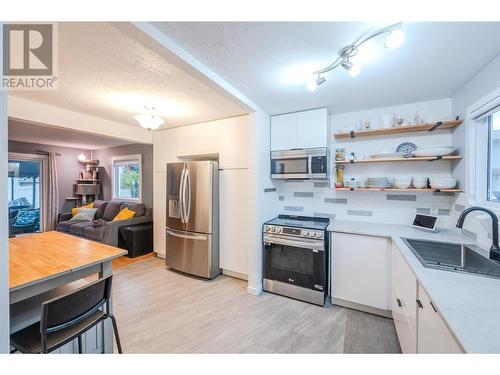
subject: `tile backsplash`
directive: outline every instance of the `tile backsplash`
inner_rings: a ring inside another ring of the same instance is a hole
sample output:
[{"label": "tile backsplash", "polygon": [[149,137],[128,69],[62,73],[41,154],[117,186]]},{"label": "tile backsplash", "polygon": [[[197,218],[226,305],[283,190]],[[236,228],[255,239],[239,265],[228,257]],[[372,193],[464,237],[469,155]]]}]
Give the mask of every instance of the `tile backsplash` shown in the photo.
[{"label": "tile backsplash", "polygon": [[279,213],[313,216],[323,216],[343,220],[353,220],[399,224],[406,224],[410,225],[416,212],[440,215],[440,226],[447,226],[450,218],[450,209],[453,205],[455,197],[447,195],[435,195],[427,193],[417,193],[413,194],[376,192],[336,191],[312,181],[276,181],[277,195]]}]

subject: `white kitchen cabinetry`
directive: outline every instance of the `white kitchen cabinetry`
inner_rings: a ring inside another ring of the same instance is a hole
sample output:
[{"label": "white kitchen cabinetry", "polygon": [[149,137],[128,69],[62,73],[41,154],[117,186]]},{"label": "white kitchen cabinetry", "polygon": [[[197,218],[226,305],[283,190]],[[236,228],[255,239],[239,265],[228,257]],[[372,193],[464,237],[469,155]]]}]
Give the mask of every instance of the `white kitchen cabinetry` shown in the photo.
[{"label": "white kitchen cabinetry", "polygon": [[220,121],[213,121],[209,122],[203,123],[177,128],[177,156],[181,158],[184,157],[201,156],[218,154],[219,150],[219,127]]},{"label": "white kitchen cabinetry", "polygon": [[166,237],[166,196],[167,192],[166,185],[166,171],[154,172],[153,176],[154,192],[154,208],[153,212],[154,234],[154,251],[164,258],[166,249],[165,245]]},{"label": "white kitchen cabinetry", "polygon": [[278,115],[271,117],[271,151],[307,148],[328,147],[329,116],[327,108],[320,108],[311,110]]},{"label": "white kitchen cabinetry", "polygon": [[166,171],[166,163],[173,162],[177,161],[177,129],[167,129],[153,132],[153,167],[154,172]]},{"label": "white kitchen cabinetry", "polygon": [[249,213],[250,197],[249,191],[250,179],[250,171],[247,169],[236,169],[234,170],[221,170],[219,175],[220,209],[220,268],[247,277],[248,273],[248,260],[250,248],[252,241],[252,233]]},{"label": "white kitchen cabinetry", "polygon": [[417,353],[417,318],[416,314],[417,280],[415,276],[406,261],[401,254],[399,248],[393,244],[392,253],[392,312],[393,318],[400,344],[403,353]]},{"label": "white kitchen cabinetry", "polygon": [[228,169],[249,168],[250,148],[250,135],[250,121],[249,116],[241,116],[237,117],[226,119],[220,121],[219,163],[219,167],[222,169]]},{"label": "white kitchen cabinetry", "polygon": [[456,353],[463,353],[456,341],[443,320],[429,297],[423,288],[419,284],[418,293],[418,297],[422,307],[419,306],[418,311],[418,353],[458,354]]},{"label": "white kitchen cabinetry", "polygon": [[332,303],[348,306],[352,303],[387,312],[390,308],[388,296],[389,284],[388,275],[389,251],[388,242],[386,238],[341,233],[333,233],[332,247],[331,251],[332,255]]}]

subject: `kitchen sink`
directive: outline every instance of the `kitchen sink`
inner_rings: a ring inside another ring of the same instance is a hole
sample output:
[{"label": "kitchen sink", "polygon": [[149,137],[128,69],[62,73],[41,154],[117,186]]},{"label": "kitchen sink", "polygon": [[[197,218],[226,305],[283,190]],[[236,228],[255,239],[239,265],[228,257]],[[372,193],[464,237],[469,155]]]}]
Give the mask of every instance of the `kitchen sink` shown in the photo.
[{"label": "kitchen sink", "polygon": [[473,249],[475,245],[460,244],[444,242],[402,238],[403,240],[418,259],[424,267],[472,274],[500,279],[500,263],[483,256]]}]

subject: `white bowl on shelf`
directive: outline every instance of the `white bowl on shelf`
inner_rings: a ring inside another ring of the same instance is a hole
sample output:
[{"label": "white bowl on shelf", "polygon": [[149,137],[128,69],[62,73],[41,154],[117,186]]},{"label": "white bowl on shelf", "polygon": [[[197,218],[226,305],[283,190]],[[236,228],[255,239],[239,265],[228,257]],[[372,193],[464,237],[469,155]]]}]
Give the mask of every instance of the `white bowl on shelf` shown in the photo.
[{"label": "white bowl on shelf", "polygon": [[455,148],[450,146],[431,146],[433,147],[428,147],[420,148],[416,150],[413,151],[413,155],[417,157],[433,157],[444,156],[452,154],[455,150]]},{"label": "white bowl on shelf", "polygon": [[412,183],[413,187],[419,189],[423,189],[427,187],[427,179],[426,177],[414,176],[412,179]]},{"label": "white bowl on shelf", "polygon": [[454,178],[430,178],[430,184],[432,188],[439,189],[450,189],[455,188],[457,184],[457,180]]},{"label": "white bowl on shelf", "polygon": [[406,189],[410,187],[412,180],[412,178],[411,177],[403,176],[399,176],[394,178],[394,186],[397,188],[402,189]]}]

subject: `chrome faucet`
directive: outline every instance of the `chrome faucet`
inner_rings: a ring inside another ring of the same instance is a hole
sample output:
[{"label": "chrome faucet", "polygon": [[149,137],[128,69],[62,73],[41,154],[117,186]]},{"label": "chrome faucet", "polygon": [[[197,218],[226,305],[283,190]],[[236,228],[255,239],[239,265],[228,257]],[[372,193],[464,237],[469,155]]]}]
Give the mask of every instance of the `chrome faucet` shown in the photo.
[{"label": "chrome faucet", "polygon": [[489,214],[492,220],[492,245],[490,251],[489,258],[493,260],[500,261],[499,237],[498,236],[498,218],[493,211],[486,208],[474,206],[466,209],[462,212],[457,222],[456,227],[458,228],[462,228],[466,217],[470,212],[475,211],[482,211]]}]

